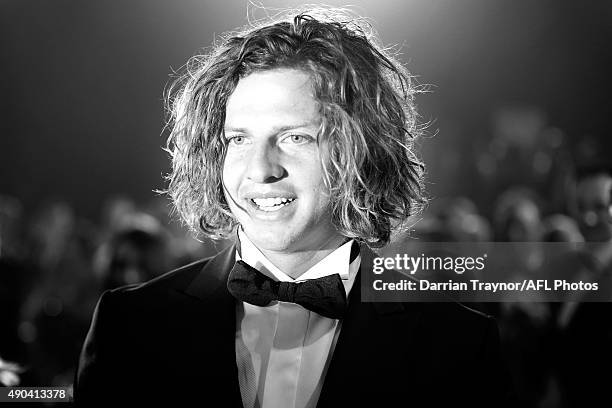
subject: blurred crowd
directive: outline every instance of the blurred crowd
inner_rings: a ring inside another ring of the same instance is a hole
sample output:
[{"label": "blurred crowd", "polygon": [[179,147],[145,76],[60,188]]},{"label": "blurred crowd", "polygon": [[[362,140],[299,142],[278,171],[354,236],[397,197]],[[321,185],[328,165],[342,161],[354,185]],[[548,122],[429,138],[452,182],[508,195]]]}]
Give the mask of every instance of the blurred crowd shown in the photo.
[{"label": "blurred crowd", "polygon": [[68,386],[72,384],[79,351],[86,334],[97,299],[104,290],[149,280],[176,267],[217,253],[226,243],[198,242],[170,218],[167,200],[159,198],[144,206],[138,206],[130,199],[119,197],[111,199],[105,204],[100,224],[80,218],[68,203],[60,201],[47,202],[32,217],[27,217],[17,199],[0,195],[0,383],[7,385],[36,386]]},{"label": "blurred crowd", "polygon": [[[587,253],[572,259],[573,277],[588,275],[586,279],[607,284],[606,290],[610,293],[609,283],[612,279],[612,155],[598,138],[585,136],[572,141],[561,129],[549,126],[540,110],[527,107],[500,109],[494,116],[490,137],[464,151],[464,169],[460,173],[468,181],[456,180],[467,195],[433,198],[427,211],[415,224],[410,239],[420,239],[426,242],[552,242],[589,243]],[[607,386],[612,358],[612,302],[502,302],[469,305],[497,318],[504,352],[522,407],[564,407],[609,406],[612,402]]]},{"label": "blurred crowd", "polygon": [[[0,195],[0,383],[5,385],[38,386],[68,386],[72,383],[80,346],[85,338],[95,304],[102,291],[122,285],[143,282],[181,265],[216,253],[229,243],[197,241],[170,217],[168,200],[159,198],[146,205],[139,205],[125,197],[112,198],[105,203],[99,221],[82,219],[67,201],[48,202],[32,214],[26,214],[17,198]],[[434,197],[407,239],[431,241],[595,242],[601,243],[586,269],[595,273],[612,274],[612,178],[610,163],[598,138],[583,137],[573,142],[561,130],[547,125],[542,114],[536,109],[522,107],[499,110],[494,118],[493,127],[485,142],[468,147],[460,173],[467,181],[461,184],[464,196]],[[586,401],[606,394],[607,375],[598,375],[596,369],[612,369],[612,322],[609,303],[568,304],[534,302],[482,304],[476,307],[497,317],[508,366],[523,407],[587,406]]]}]

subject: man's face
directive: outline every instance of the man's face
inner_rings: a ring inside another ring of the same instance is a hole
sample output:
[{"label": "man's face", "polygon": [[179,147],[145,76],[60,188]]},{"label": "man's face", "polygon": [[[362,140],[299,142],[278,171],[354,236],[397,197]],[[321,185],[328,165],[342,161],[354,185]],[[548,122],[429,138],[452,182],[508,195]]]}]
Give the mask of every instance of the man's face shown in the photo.
[{"label": "man's face", "polygon": [[331,223],[328,189],[324,185],[317,138],[317,132],[321,119],[317,103],[312,94],[311,79],[307,73],[293,69],[275,69],[252,74],[240,80],[226,106],[225,137],[229,140],[223,167],[223,177],[226,199],[232,212],[249,238],[262,250],[286,253],[319,249],[340,236]]}]

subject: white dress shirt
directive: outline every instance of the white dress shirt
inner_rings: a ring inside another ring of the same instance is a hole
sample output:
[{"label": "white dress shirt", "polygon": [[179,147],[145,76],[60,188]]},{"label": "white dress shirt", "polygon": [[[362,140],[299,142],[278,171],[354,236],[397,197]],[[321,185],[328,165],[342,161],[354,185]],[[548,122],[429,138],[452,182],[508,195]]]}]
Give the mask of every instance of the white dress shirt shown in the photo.
[{"label": "white dress shirt", "polygon": [[[316,407],[325,376],[341,327],[341,320],[324,317],[297,304],[286,302],[274,302],[264,307],[252,305],[245,302],[237,302],[236,356],[242,400],[245,408],[305,408]],[[349,265],[352,241],[347,242],[309,269],[297,279],[293,279],[273,265],[254,245],[240,228],[238,233],[241,254],[236,253],[236,260],[241,259],[264,274],[277,281],[297,282],[339,273],[348,297],[360,264],[360,256]]]}]

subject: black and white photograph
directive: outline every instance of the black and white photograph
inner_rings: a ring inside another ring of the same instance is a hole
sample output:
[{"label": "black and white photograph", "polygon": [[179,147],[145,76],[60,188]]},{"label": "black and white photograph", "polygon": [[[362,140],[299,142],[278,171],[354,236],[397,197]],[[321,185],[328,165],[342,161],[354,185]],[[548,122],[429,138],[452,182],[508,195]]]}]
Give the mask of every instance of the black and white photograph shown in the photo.
[{"label": "black and white photograph", "polygon": [[262,0],[132,0],[126,1],[0,0],[0,344],[0,406],[144,406],[278,408],[370,407],[496,407],[563,408],[611,406],[612,355],[612,138],[608,136],[612,24],[612,3],[604,1],[406,0],[301,2]]}]

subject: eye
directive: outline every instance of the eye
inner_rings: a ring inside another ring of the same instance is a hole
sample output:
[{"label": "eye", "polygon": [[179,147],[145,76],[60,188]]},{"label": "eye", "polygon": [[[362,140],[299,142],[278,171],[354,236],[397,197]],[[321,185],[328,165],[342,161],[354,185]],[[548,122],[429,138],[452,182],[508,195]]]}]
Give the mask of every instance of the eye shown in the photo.
[{"label": "eye", "polygon": [[238,145],[242,145],[245,143],[246,139],[244,136],[240,135],[235,135],[237,136],[232,136],[228,138],[228,142],[229,144]]},{"label": "eye", "polygon": [[283,142],[287,142],[293,144],[303,144],[308,142],[312,140],[312,137],[306,135],[296,134],[293,134],[289,135],[283,139]]}]

